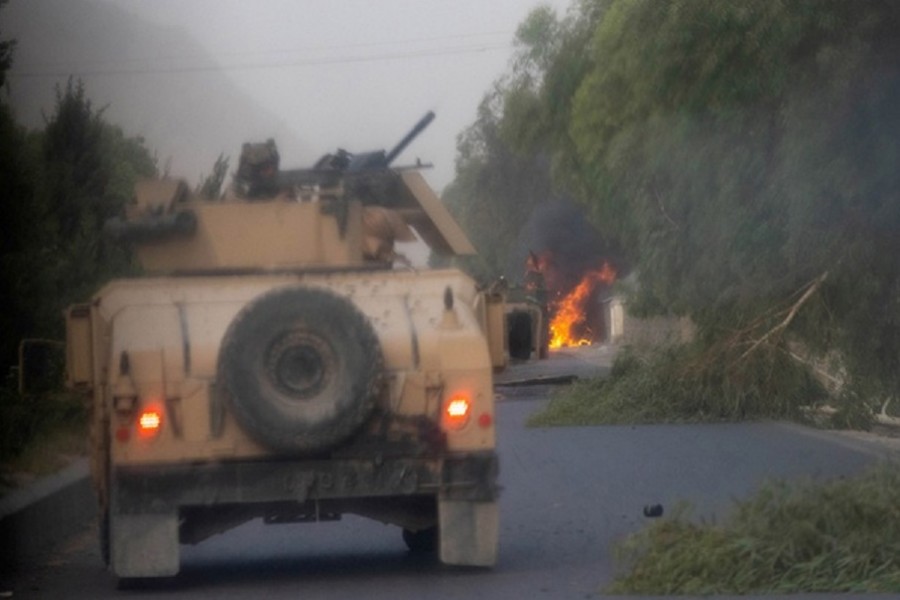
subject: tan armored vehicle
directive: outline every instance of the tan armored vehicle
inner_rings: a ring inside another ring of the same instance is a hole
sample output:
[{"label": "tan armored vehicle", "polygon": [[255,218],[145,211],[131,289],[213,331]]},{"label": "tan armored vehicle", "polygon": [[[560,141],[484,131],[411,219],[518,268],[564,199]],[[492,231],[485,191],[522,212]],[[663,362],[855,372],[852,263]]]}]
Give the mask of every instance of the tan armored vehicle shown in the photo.
[{"label": "tan armored vehicle", "polygon": [[271,523],[330,520],[351,513],[398,525],[411,550],[434,550],[446,564],[488,566],[496,561],[498,532],[493,371],[504,366],[503,298],[480,290],[459,270],[418,270],[396,267],[393,240],[407,238],[411,226],[436,253],[471,254],[471,245],[416,169],[391,169],[390,163],[434,115],[429,114],[392,152],[328,155],[311,169],[278,171],[275,147],[246,146],[231,192],[218,202],[193,197],[183,183],[164,181],[141,182],[126,216],[108,225],[112,234],[131,240],[148,277],[112,281],[87,304],[70,307],[67,317],[68,384],[89,392],[93,399],[93,472],[101,513],[101,543],[110,568],[120,578],[170,577],[179,571],[179,543],[195,543],[257,517]]}]

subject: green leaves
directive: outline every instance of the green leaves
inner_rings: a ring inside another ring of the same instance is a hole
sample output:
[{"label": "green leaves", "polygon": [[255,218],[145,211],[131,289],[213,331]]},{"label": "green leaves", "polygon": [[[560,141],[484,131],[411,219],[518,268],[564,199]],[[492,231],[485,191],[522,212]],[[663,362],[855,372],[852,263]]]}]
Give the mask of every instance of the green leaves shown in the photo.
[{"label": "green leaves", "polygon": [[896,500],[900,495],[900,472],[896,465],[884,464],[871,469],[859,478],[825,483],[808,481],[794,485],[774,481],[762,487],[754,496],[736,505],[734,513],[720,525],[690,520],[685,508],[630,537],[618,549],[618,557],[629,565],[629,571],[620,575],[607,591],[613,593],[646,594],[747,594],[817,592],[900,592],[900,515]]},{"label": "green leaves", "polygon": [[500,124],[499,106],[504,96],[504,91],[498,88],[480,104],[478,121],[460,136],[456,179],[444,192],[442,197],[472,241],[479,253],[479,257],[466,263],[470,272],[480,279],[488,280],[506,273],[508,268],[516,270],[509,275],[517,275],[524,265],[508,266],[509,257],[519,234],[536,205],[555,199],[549,175],[549,165],[544,157],[534,154],[517,152],[504,137]]},{"label": "green leaves", "polygon": [[219,200],[222,196],[224,191],[223,187],[228,170],[229,163],[229,159],[221,152],[214,164],[211,174],[203,179],[202,183],[197,187],[196,192],[200,197],[212,200]]},{"label": "green leaves", "polygon": [[[15,40],[0,40],[0,89],[5,85],[5,80],[6,72],[12,64],[13,55],[16,43]],[[0,10],[2,10],[4,5],[9,1],[7,0],[0,0]]]},{"label": "green leaves", "polygon": [[510,264],[510,259],[521,231],[536,207],[568,195],[553,184],[553,176],[571,178],[572,171],[561,164],[573,161],[566,125],[571,104],[570,96],[588,63],[582,47],[599,15],[597,6],[605,2],[583,2],[575,17],[561,20],[547,7],[536,8],[519,28],[516,36],[517,52],[510,73],[499,80],[483,99],[475,123],[459,136],[456,178],[442,196],[472,240],[481,256],[467,266],[478,277],[489,278],[505,274],[517,279],[524,270],[524,264]]},{"label": "green leaves", "polygon": [[808,371],[781,347],[765,347],[745,355],[748,346],[723,343],[710,349],[706,343],[700,343],[649,350],[626,347],[617,357],[609,378],[578,382],[554,395],[546,410],[534,415],[528,422],[533,426],[565,426],[715,422],[768,419],[803,420],[805,408],[816,404],[825,395],[822,386],[811,377]]},{"label": "green leaves", "polygon": [[576,89],[568,130],[574,142],[584,198],[607,231],[615,231],[637,260],[644,303],[691,315],[705,331],[728,331],[738,314],[758,314],[790,297],[812,277],[829,269],[838,272],[821,291],[825,309],[798,320],[791,334],[813,346],[822,341],[821,329],[829,328],[829,347],[843,355],[849,382],[874,377],[893,395],[900,387],[897,364],[900,315],[889,298],[896,285],[900,208],[898,103],[900,7],[878,0],[849,4],[830,0],[724,2],[691,0],[664,3],[639,0],[613,2],[595,29],[589,47],[592,61]]},{"label": "green leaves", "polygon": [[86,300],[101,284],[112,277],[134,272],[129,252],[102,236],[102,226],[106,219],[119,214],[131,200],[135,179],[156,175],[155,161],[140,138],[127,138],[121,130],[103,120],[103,111],[94,109],[81,84],[70,81],[65,88],[58,90],[56,107],[42,131],[28,133],[15,125],[5,105],[0,104],[0,177],[6,191],[5,217],[9,233],[2,242],[0,269],[5,288],[0,305],[4,340],[0,348],[0,364],[7,366],[15,362],[17,344],[22,337],[62,338],[61,310],[69,303]]},{"label": "green leaves", "polygon": [[[545,196],[574,194],[582,201],[600,232],[621,242],[639,274],[638,294],[631,305],[692,316],[706,342],[714,344],[788,302],[814,278],[825,272],[832,274],[782,333],[802,347],[835,357],[849,397],[900,395],[900,234],[900,71],[900,4],[887,0],[750,0],[726,3],[717,0],[580,0],[563,20],[544,7],[533,12],[517,31],[518,54],[509,72],[485,100],[477,123],[461,137],[458,177],[447,195],[496,274],[528,211]],[[532,189],[537,173],[542,184]]]}]

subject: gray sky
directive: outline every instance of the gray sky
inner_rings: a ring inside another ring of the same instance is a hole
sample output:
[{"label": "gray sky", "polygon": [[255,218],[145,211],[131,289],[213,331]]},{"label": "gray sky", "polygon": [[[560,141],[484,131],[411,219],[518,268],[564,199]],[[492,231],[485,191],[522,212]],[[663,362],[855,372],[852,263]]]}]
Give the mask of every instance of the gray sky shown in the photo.
[{"label": "gray sky", "polygon": [[[509,67],[516,28],[541,3],[553,7],[561,18],[572,0],[108,0],[14,0],[3,9],[0,35],[18,40],[7,91],[20,121],[31,127],[39,127],[55,105],[54,85],[64,85],[70,74],[84,83],[87,95],[108,121],[121,126],[127,135],[142,135],[157,154],[160,168],[195,185],[209,171],[220,152],[230,157],[233,171],[242,142],[276,139],[284,168],[308,167],[323,154],[342,148],[355,153],[393,147],[428,110],[436,111],[436,120],[394,164],[413,164],[417,158],[435,165],[423,174],[439,193],[453,178],[457,136],[474,121],[480,99]],[[427,253],[411,248],[405,251],[419,265]]]},{"label": "gray sky", "polygon": [[[505,71],[512,53],[512,39],[517,26],[538,4],[549,4],[562,16],[570,0],[296,0],[102,0],[168,27],[183,28],[201,44],[236,83],[287,124],[289,131],[259,131],[259,138],[273,137],[278,141],[284,167],[304,166],[338,146],[355,152],[391,147],[428,109],[437,112],[437,119],[396,163],[401,164],[420,158],[436,165],[426,176],[438,190],[453,178],[456,136],[474,120],[478,103],[493,81]],[[185,68],[201,70],[210,66],[197,56],[171,56],[162,47],[158,56],[145,60],[112,58],[98,68],[125,69]]]}]

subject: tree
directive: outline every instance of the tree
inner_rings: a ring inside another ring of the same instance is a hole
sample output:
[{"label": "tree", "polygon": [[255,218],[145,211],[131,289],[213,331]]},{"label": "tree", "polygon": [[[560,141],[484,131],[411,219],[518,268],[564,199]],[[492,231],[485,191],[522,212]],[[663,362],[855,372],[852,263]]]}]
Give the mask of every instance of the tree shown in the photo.
[{"label": "tree", "polygon": [[614,2],[592,37],[593,65],[577,90],[570,126],[581,162],[589,167],[581,173],[596,213],[617,224],[627,245],[638,258],[643,291],[652,303],[692,315],[709,339],[730,339],[743,350],[786,350],[786,331],[807,344],[839,351],[851,382],[894,394],[900,389],[897,365],[900,315],[893,300],[897,285],[897,232],[900,222],[896,168],[898,121],[892,106],[899,100],[897,83],[900,6],[877,0],[852,5],[830,0],[788,2],[672,2],[663,7],[650,1]]},{"label": "tree", "polygon": [[132,198],[134,181],[140,177],[153,177],[156,173],[155,161],[139,138],[127,138],[120,129],[105,122],[101,110],[95,110],[86,95],[82,84],[70,81],[64,90],[58,90],[56,111],[48,121],[40,139],[45,175],[45,192],[47,199],[47,220],[53,224],[54,234],[53,259],[48,261],[48,268],[55,273],[54,279],[64,300],[73,301],[86,298],[100,282],[132,270],[130,254],[121,246],[102,235],[103,224],[108,219],[121,213]]},{"label": "tree", "polygon": [[[33,258],[33,248],[41,246],[47,238],[41,223],[41,208],[36,200],[39,177],[36,157],[25,130],[16,124],[9,106],[0,97],[0,189],[4,189],[4,235],[0,237],[0,329],[1,335],[0,358],[4,367],[14,362],[19,339],[34,321],[28,309],[30,300],[22,297],[22,290],[32,288],[38,277]],[[5,75],[11,65],[15,41],[0,41],[0,85],[5,84]],[[7,1],[0,0],[0,11]]]},{"label": "tree", "polygon": [[[15,44],[15,40],[0,40],[0,89],[5,85],[5,76],[12,63],[13,55]],[[9,0],[0,0],[0,12],[3,8]]]},{"label": "tree", "polygon": [[444,193],[443,198],[473,242],[479,253],[478,257],[465,262],[471,273],[482,280],[489,280],[504,274],[516,278],[524,271],[524,264],[509,266],[509,259],[518,236],[528,219],[534,207],[555,197],[551,184],[548,165],[543,157],[535,154],[525,155],[516,152],[500,135],[497,102],[503,92],[498,88],[484,99],[479,108],[479,119],[459,137],[456,179]]},{"label": "tree", "polygon": [[555,185],[553,176],[554,146],[546,140],[557,131],[553,124],[559,121],[555,99],[565,93],[556,91],[570,81],[558,75],[553,65],[562,63],[561,57],[573,51],[573,39],[584,35],[585,27],[575,18],[559,21],[550,7],[542,6],[534,10],[518,28],[515,39],[516,49],[511,72],[497,81],[481,102],[476,121],[459,136],[455,179],[445,192],[444,199],[469,235],[479,252],[479,258],[467,262],[468,268],[482,280],[504,275],[518,281],[524,273],[525,265],[516,247],[522,232],[536,208],[571,196],[564,187]]},{"label": "tree", "polygon": [[223,186],[227,173],[230,159],[221,152],[215,162],[212,171],[209,176],[205,177],[200,185],[197,186],[196,192],[200,197],[212,200],[216,200],[220,199],[223,193]]},{"label": "tree", "polygon": [[100,284],[112,277],[135,271],[127,249],[102,236],[102,227],[105,220],[120,213],[132,198],[133,185],[137,178],[155,176],[155,161],[140,138],[127,138],[119,128],[104,122],[101,112],[94,109],[81,84],[70,81],[65,88],[58,90],[56,106],[43,131],[27,133],[14,124],[5,105],[0,113],[0,180],[8,194],[6,221],[9,233],[3,241],[0,263],[4,284],[2,314],[5,320],[1,358],[5,366],[15,362],[16,345],[21,337],[62,337],[62,309],[70,303],[87,300]]},{"label": "tree", "polygon": [[[838,0],[750,0],[742,3],[711,0],[582,0],[564,21],[555,21],[545,8],[531,14],[519,31],[523,47],[485,115],[480,112],[476,137],[459,145],[462,164],[485,165],[492,138],[513,154],[544,157],[558,188],[578,196],[603,234],[616,236],[639,271],[641,285],[631,307],[690,315],[697,322],[710,362],[740,363],[761,352],[787,357],[799,345],[841,358],[851,393],[895,395],[900,391],[900,309],[897,305],[900,277],[900,183],[896,167],[900,146],[900,120],[893,108],[900,99],[900,4],[886,0],[849,3]],[[486,201],[503,207],[503,183]],[[477,207],[488,217],[492,207]]]},{"label": "tree", "polygon": [[580,166],[570,129],[571,117],[575,94],[592,64],[589,49],[592,35],[609,6],[609,0],[582,0],[575,3],[566,17],[559,21],[548,7],[538,7],[526,19],[517,31],[516,39],[517,51],[509,77],[503,110],[502,128],[504,136],[517,151],[523,153],[540,153],[548,158],[556,187],[577,193],[581,183],[578,177]]}]

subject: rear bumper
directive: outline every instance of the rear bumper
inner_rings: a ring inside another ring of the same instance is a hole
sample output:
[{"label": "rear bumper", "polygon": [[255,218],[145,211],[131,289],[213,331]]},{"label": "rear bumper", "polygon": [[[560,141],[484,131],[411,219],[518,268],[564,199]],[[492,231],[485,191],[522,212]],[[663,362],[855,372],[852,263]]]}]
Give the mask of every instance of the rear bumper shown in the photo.
[{"label": "rear bumper", "polygon": [[490,502],[497,498],[498,459],[494,451],[443,456],[438,458],[241,461],[184,465],[160,465],[114,468],[112,474],[115,512],[119,514],[141,514],[167,512],[178,507],[253,504],[358,498],[426,495],[448,500]]}]

